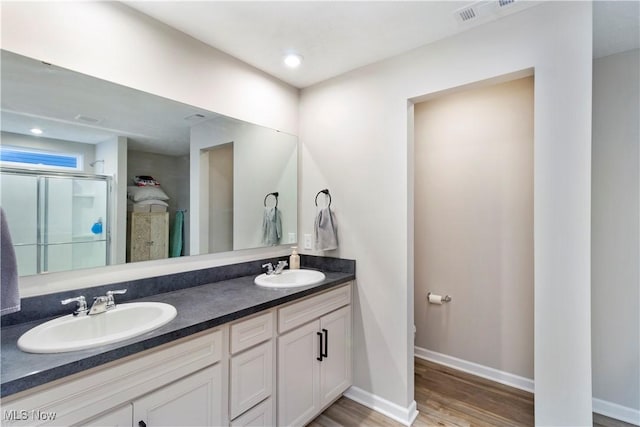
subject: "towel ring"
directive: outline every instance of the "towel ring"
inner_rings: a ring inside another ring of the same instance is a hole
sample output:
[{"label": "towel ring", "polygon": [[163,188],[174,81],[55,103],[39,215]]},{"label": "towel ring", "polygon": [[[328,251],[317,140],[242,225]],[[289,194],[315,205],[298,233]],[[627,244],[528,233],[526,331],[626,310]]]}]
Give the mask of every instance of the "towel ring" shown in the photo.
[{"label": "towel ring", "polygon": [[326,195],[329,199],[328,207],[332,206],[331,205],[331,197],[330,193],[328,189],[323,189],[318,192],[315,197],[315,204],[316,208],[318,206],[317,201],[318,196],[322,193]]},{"label": "towel ring", "polygon": [[270,196],[274,196],[276,201],[275,205],[276,209],[278,205],[278,201],[279,193],[277,192],[271,192],[273,193],[268,193],[265,197],[263,203],[265,208],[266,206],[267,198]]}]

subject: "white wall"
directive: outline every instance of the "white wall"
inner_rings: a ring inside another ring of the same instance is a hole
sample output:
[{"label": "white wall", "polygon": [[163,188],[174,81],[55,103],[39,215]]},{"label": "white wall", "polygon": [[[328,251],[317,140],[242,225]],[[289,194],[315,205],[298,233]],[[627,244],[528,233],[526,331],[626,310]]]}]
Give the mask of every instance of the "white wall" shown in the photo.
[{"label": "white wall", "polygon": [[[208,152],[203,159],[203,150],[206,152],[213,147],[233,142],[233,241],[234,249],[256,248],[262,245],[262,223],[265,195],[272,192],[279,192],[278,207],[281,213],[283,234],[281,244],[288,243],[288,234],[297,232],[297,140],[294,136],[263,127],[219,117],[193,126],[190,135],[192,191],[200,193],[200,199],[191,199],[191,212],[196,212],[199,217],[192,217],[192,222],[200,224],[200,232],[191,232],[192,250],[208,248],[208,242],[202,240],[206,235],[202,230],[208,229],[210,208],[208,203],[209,195],[209,172],[203,173],[202,168],[209,168]],[[273,206],[273,200],[266,200],[269,206]],[[204,190],[198,186],[208,186]]]},{"label": "white wall", "polygon": [[[415,174],[415,301],[416,347],[478,364],[529,379],[533,378],[534,333],[533,298],[533,135],[534,81],[532,76],[507,82],[443,95],[414,106]],[[428,304],[428,292],[453,295],[453,302],[442,305]]]},{"label": "white wall", "polygon": [[[239,249],[264,245],[262,227],[265,197],[268,193],[279,192],[278,209],[281,215],[282,233],[280,244],[293,243],[288,241],[288,234],[297,232],[297,140],[294,136],[259,127],[248,127],[234,141],[234,249]],[[274,198],[270,196],[266,202],[267,206],[274,206]]]},{"label": "white wall", "polygon": [[537,425],[591,425],[590,292],[590,140],[592,19],[591,4],[580,2],[550,2],[399,56],[338,77],[301,91],[300,136],[302,155],[300,233],[311,233],[314,214],[313,198],[318,189],[329,188],[339,214],[341,245],[334,255],[358,260],[358,275],[354,309],[354,384],[373,402],[389,401],[388,409],[406,408],[405,415],[410,416],[413,394],[413,261],[411,249],[413,229],[411,156],[412,146],[408,100],[432,93],[529,68],[535,68],[534,212],[535,224],[535,412]]},{"label": "white wall", "polygon": [[[233,117],[297,135],[298,115],[298,90],[236,59],[116,2],[2,2],[0,42],[2,49],[48,62],[79,72]],[[253,259],[289,252],[283,248],[229,254],[213,255],[192,259],[167,260],[106,268],[95,271],[90,270],[49,275],[46,280],[36,276],[21,279],[21,292],[23,296],[77,287],[84,287],[172,272],[201,268],[247,259]]]},{"label": "white wall", "polygon": [[112,185],[110,213],[111,237],[111,253],[110,264],[123,264],[126,260],[126,231],[127,209],[126,201],[127,199],[127,148],[128,142],[127,138],[122,136],[112,138],[96,145],[96,159],[104,161],[95,164],[95,170],[101,170],[104,174],[112,176]]},{"label": "white wall", "polygon": [[233,143],[220,145],[209,151],[209,162],[208,166],[209,172],[209,202],[210,206],[209,211],[209,247],[211,252],[217,252],[233,250],[233,212],[234,189],[233,180],[234,158]]},{"label": "white wall", "polygon": [[592,318],[593,392],[594,398],[601,400],[599,409],[610,409],[608,402],[628,408],[629,421],[640,425],[640,326],[639,217],[640,166],[639,157],[640,128],[638,120],[640,116],[640,50],[634,50],[594,60],[593,110],[592,261]]}]

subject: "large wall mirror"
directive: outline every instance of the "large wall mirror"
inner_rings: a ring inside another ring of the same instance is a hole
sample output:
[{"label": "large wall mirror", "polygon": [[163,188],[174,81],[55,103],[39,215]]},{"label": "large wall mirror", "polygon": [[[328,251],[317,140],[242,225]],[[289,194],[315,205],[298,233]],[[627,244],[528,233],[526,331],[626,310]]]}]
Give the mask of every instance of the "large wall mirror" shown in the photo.
[{"label": "large wall mirror", "polygon": [[293,243],[297,242],[297,138],[292,135],[241,121],[95,78],[5,51],[1,51],[1,181],[0,204],[5,212],[17,257],[20,276],[174,257],[205,254]]}]

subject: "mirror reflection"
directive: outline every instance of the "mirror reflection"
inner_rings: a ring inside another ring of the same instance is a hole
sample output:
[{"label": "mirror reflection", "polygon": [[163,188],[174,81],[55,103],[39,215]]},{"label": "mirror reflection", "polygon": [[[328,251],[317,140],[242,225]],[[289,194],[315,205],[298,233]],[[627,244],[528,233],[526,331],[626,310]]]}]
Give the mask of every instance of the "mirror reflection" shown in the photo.
[{"label": "mirror reflection", "polygon": [[7,216],[21,276],[49,272],[286,244],[297,242],[297,137],[77,73],[5,51],[1,51],[1,141],[0,150],[1,184],[0,203]]}]

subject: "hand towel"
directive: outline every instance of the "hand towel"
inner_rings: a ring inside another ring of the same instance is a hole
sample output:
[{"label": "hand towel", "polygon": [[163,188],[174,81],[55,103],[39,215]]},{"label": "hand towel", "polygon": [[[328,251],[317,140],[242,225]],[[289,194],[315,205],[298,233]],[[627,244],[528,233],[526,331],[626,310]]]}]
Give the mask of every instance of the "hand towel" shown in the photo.
[{"label": "hand towel", "polygon": [[315,241],[315,246],[316,250],[321,250],[325,251],[337,249],[338,248],[337,225],[333,213],[329,207],[324,207],[319,210],[315,219],[314,227]]},{"label": "hand towel", "polygon": [[0,207],[0,315],[12,313],[20,310],[20,298],[18,284],[18,274],[16,257],[4,210]]},{"label": "hand towel", "polygon": [[178,257],[182,256],[183,250],[183,232],[184,216],[184,212],[180,210],[176,211],[174,224],[171,236],[170,253],[170,257]]},{"label": "hand towel", "polygon": [[263,244],[271,246],[279,244],[281,239],[282,231],[281,219],[279,211],[276,206],[269,208],[265,208],[263,216]]}]

